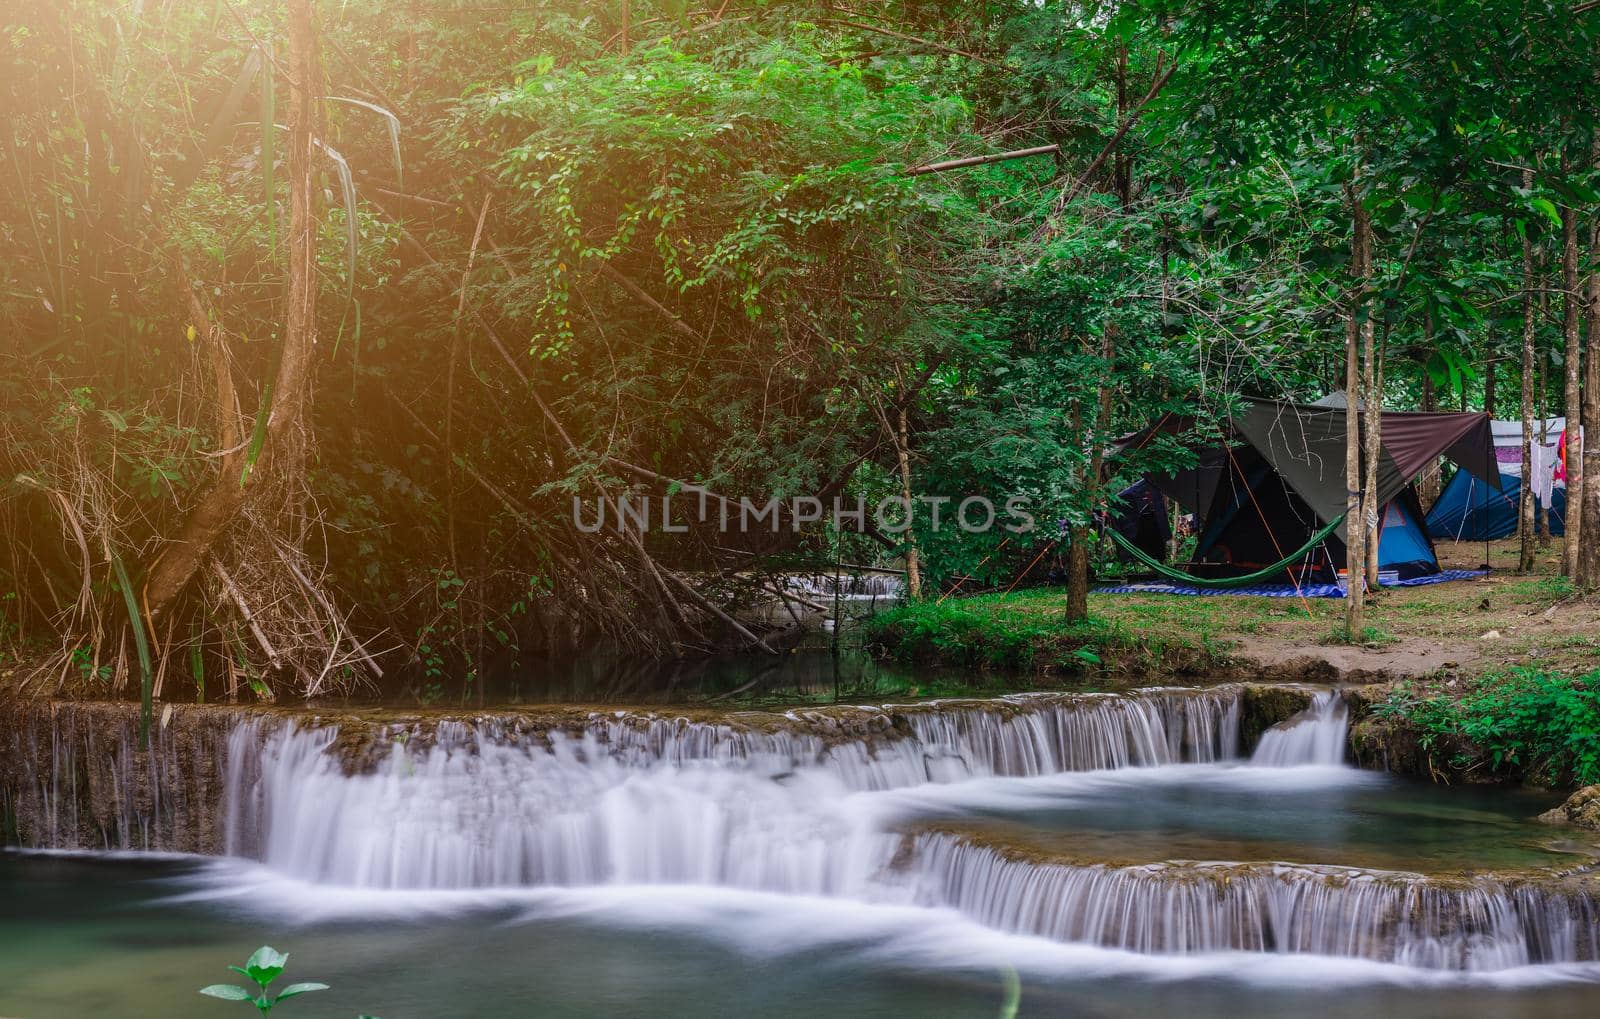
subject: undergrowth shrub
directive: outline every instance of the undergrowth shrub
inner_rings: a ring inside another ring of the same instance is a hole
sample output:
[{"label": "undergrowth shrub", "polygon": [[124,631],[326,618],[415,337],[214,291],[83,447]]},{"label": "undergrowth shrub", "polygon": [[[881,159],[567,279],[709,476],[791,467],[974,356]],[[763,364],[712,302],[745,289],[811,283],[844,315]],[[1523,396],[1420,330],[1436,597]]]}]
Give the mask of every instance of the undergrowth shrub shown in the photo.
[{"label": "undergrowth shrub", "polygon": [[[878,656],[906,664],[934,662],[951,667],[1018,670],[1048,666],[1075,673],[1101,666],[1108,654],[1141,646],[1121,623],[1098,619],[1065,623],[1058,613],[1034,613],[1003,602],[953,600],[942,604],[932,601],[909,603],[879,615],[866,622],[865,645]],[[1158,656],[1165,648],[1164,643],[1145,641],[1141,650]]]},{"label": "undergrowth shrub", "polygon": [[1600,669],[1577,677],[1528,668],[1517,667],[1451,684],[1436,681],[1398,684],[1372,711],[1380,719],[1411,728],[1428,754],[1449,753],[1443,763],[1460,770],[1486,765],[1495,775],[1520,776],[1538,783],[1587,785],[1600,782]]}]

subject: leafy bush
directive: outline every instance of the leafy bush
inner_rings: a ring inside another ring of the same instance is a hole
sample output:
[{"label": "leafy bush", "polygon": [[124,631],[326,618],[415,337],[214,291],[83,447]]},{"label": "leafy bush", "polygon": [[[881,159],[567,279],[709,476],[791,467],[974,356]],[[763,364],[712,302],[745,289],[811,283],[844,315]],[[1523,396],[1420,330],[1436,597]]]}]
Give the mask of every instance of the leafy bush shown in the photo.
[{"label": "leafy bush", "polygon": [[[1160,639],[1138,639],[1118,622],[1096,619],[1067,623],[1060,605],[1041,606],[1038,602],[1008,602],[1002,596],[957,600],[912,602],[864,621],[865,644],[875,655],[904,664],[934,663],[955,668],[1013,670],[1052,668],[1072,673],[1101,668],[1118,652],[1124,652],[1110,667],[1152,664],[1170,648]],[[1226,657],[1223,649],[1202,634],[1200,651],[1214,662]]]},{"label": "leafy bush", "polygon": [[1600,782],[1600,670],[1576,677],[1521,667],[1468,680],[1462,685],[1400,683],[1372,711],[1377,718],[1415,730],[1423,748],[1432,754],[1449,747],[1447,762],[1452,768],[1467,769],[1484,763],[1496,774],[1521,776],[1540,783],[1588,785]]},{"label": "leafy bush", "polygon": [[975,668],[1027,668],[1034,663],[1037,652],[1061,631],[1061,623],[1028,616],[1021,616],[973,607],[970,603],[953,600],[943,604],[931,601],[911,603],[878,615],[867,623],[867,644],[892,660],[910,663],[934,660],[946,665]]}]

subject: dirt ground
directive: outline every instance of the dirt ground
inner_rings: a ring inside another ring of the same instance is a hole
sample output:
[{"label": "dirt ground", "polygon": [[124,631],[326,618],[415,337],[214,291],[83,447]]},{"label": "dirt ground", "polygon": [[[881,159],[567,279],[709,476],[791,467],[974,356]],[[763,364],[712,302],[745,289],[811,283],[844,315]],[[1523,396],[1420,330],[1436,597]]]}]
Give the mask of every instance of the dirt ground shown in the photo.
[{"label": "dirt ground", "polygon": [[1368,643],[1357,648],[1336,641],[1343,620],[1344,604],[1340,599],[1276,599],[1220,596],[1194,599],[1159,595],[1097,595],[1092,610],[1154,640],[1182,627],[1228,645],[1230,656],[1265,673],[1308,675],[1342,681],[1374,681],[1449,672],[1472,674],[1512,665],[1531,665],[1579,673],[1600,669],[1600,599],[1578,600],[1559,573],[1560,539],[1541,549],[1533,574],[1515,573],[1518,547],[1515,539],[1493,543],[1486,550],[1484,544],[1441,542],[1437,550],[1446,569],[1475,569],[1487,562],[1492,568],[1487,576],[1420,587],[1386,589],[1373,596],[1367,612]]}]

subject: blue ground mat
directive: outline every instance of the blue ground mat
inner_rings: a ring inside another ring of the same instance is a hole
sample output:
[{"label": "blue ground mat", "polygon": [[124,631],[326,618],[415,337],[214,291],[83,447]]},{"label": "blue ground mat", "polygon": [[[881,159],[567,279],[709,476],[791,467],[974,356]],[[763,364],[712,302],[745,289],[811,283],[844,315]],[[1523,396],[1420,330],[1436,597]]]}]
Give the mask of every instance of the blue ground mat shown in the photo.
[{"label": "blue ground mat", "polygon": [[[1296,597],[1341,598],[1346,594],[1344,585],[1339,583],[1302,585],[1297,589],[1293,584],[1281,583],[1265,584],[1239,588],[1217,589],[1183,585],[1162,581],[1151,581],[1095,587],[1094,592],[1104,594],[1164,594],[1198,596],[1217,596],[1221,595],[1290,598]],[[1488,574],[1486,570],[1444,570],[1436,574],[1425,575],[1410,579],[1385,582],[1382,587],[1414,587],[1478,577]]]}]

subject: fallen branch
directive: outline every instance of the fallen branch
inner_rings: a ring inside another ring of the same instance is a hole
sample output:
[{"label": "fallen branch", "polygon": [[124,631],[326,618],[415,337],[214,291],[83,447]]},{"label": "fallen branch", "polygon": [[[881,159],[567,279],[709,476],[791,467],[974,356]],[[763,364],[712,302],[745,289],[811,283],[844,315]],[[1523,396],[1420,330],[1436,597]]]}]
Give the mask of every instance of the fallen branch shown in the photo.
[{"label": "fallen branch", "polygon": [[662,570],[663,575],[678,585],[694,602],[712,613],[748,640],[752,644],[768,654],[774,655],[778,653],[764,641],[722,609],[713,603],[671,570]]},{"label": "fallen branch", "polygon": [[917,176],[974,166],[1049,154],[1058,154],[1061,146],[1053,144],[1028,148],[984,155],[952,159],[915,166],[902,171],[905,176]]},{"label": "fallen branch", "polygon": [[225,592],[230,596],[257,642],[267,656],[272,669],[281,668],[281,660],[276,650],[270,642],[243,596],[221,563],[213,560],[213,571],[221,583]]},{"label": "fallen branch", "polygon": [[606,261],[598,261],[598,272],[618,285],[636,299],[662,316],[682,335],[698,342],[704,339],[701,334],[686,323],[677,315]]}]

